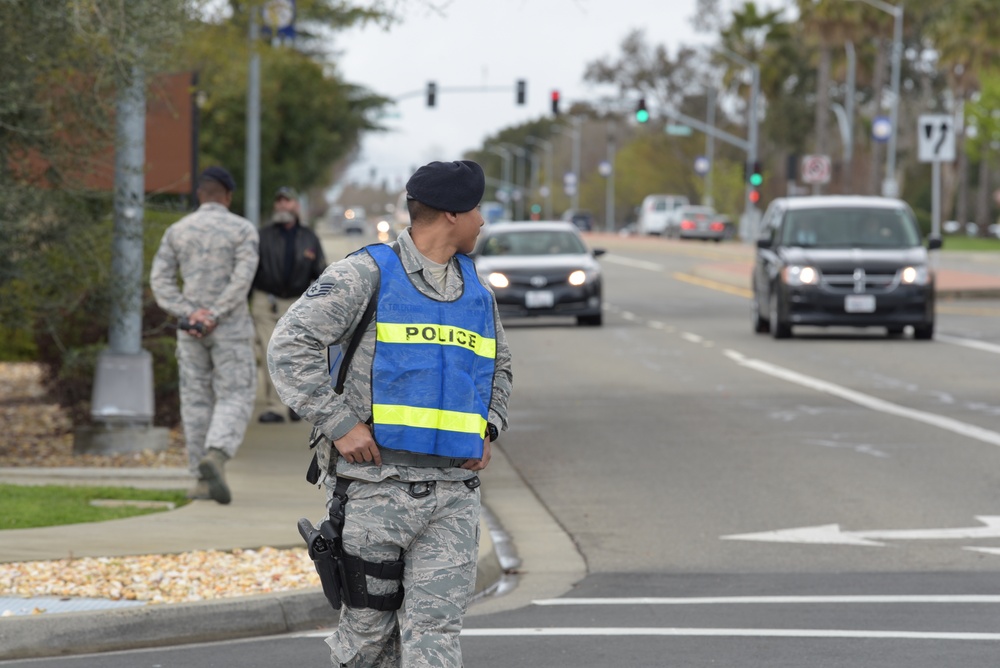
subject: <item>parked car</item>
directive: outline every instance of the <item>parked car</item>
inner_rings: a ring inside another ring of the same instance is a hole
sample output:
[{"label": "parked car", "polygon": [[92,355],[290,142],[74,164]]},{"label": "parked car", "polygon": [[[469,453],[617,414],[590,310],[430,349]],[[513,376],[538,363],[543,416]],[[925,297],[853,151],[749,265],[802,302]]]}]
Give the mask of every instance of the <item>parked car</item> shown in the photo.
[{"label": "parked car", "polygon": [[603,249],[589,249],[574,223],[563,221],[539,221],[535,222],[499,222],[483,227],[472,255],[479,274],[493,287],[501,317],[574,316],[579,325],[598,326],[602,324],[602,270],[596,258],[604,253]]},{"label": "parked car", "polygon": [[593,230],[594,225],[593,220],[593,216],[590,212],[578,210],[567,210],[562,216],[562,220],[571,222],[581,231],[589,232]]},{"label": "parked car", "polygon": [[661,235],[665,233],[668,217],[676,208],[690,204],[689,200],[686,196],[671,194],[653,194],[645,197],[640,208],[637,224],[639,234],[648,235]]},{"label": "parked car", "polygon": [[912,326],[915,339],[932,339],[935,324],[934,273],[928,261],[928,250],[941,247],[941,239],[931,238],[924,247],[919,226],[911,209],[902,200],[878,197],[828,196],[822,197],[780,198],[773,201],[762,219],[752,280],[751,320],[754,332],[770,332],[774,338],[790,337],[795,325],[885,327],[889,336],[900,336],[906,326]]},{"label": "parked car", "polygon": [[725,237],[725,224],[718,219],[718,214],[713,208],[705,206],[687,205],[675,209],[667,219],[666,236],[673,238],[712,240],[719,242]]}]

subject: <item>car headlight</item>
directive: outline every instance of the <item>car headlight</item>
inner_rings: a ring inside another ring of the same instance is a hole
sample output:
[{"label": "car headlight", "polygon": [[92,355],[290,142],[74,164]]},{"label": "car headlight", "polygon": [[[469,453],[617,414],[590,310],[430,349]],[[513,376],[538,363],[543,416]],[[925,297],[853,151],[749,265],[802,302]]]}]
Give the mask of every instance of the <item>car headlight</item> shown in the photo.
[{"label": "car headlight", "polygon": [[496,288],[505,288],[509,286],[509,280],[504,274],[497,272],[493,272],[488,275],[487,279],[490,285]]},{"label": "car headlight", "polygon": [[581,270],[574,270],[567,278],[568,283],[573,286],[581,286],[588,282],[595,280],[599,273],[598,271],[593,270],[589,271]]},{"label": "car headlight", "polygon": [[814,285],[818,284],[819,278],[819,272],[814,268],[810,266],[805,266],[791,265],[782,269],[781,273],[783,282],[787,285],[791,286]]},{"label": "car headlight", "polygon": [[900,279],[902,284],[911,285],[928,285],[930,274],[926,266],[908,266],[900,271]]}]

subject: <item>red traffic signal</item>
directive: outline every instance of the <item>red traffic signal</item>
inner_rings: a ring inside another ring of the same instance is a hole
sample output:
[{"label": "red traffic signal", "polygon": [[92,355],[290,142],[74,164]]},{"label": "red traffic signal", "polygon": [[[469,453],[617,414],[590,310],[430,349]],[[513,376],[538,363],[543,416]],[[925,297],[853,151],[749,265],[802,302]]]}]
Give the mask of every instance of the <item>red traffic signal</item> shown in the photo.
[{"label": "red traffic signal", "polygon": [[749,191],[748,196],[749,201],[753,204],[757,204],[760,200],[761,196],[759,191],[755,187]]},{"label": "red traffic signal", "polygon": [[551,93],[551,110],[553,115],[559,115],[560,111],[559,107],[560,99],[560,94],[558,90],[553,90]]}]

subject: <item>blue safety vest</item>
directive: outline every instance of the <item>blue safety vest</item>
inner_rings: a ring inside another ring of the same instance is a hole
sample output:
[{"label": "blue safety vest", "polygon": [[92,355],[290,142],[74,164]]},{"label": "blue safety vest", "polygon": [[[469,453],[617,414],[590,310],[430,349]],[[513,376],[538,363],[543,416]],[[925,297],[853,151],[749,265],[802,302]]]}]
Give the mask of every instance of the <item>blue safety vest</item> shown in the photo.
[{"label": "blue safety vest", "polygon": [[380,280],[375,320],[377,331],[372,373],[372,414],[374,438],[380,446],[397,450],[454,458],[481,458],[492,391],[496,352],[496,330],[492,294],[480,283],[471,258],[457,254],[464,284],[462,295],[455,302],[439,301],[420,292],[411,282],[397,253],[387,245],[377,244],[365,248],[379,266]]}]

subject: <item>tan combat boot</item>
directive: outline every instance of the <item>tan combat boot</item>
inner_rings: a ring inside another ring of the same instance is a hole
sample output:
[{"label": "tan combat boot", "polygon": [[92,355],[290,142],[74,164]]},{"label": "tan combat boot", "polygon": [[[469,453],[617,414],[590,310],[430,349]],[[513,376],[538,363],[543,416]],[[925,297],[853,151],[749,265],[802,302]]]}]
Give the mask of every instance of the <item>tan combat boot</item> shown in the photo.
[{"label": "tan combat boot", "polygon": [[201,478],[207,482],[210,498],[221,504],[228,504],[231,500],[231,494],[225,479],[224,466],[229,457],[223,451],[216,448],[209,448],[205,456],[200,462],[198,468]]},{"label": "tan combat boot", "polygon": [[193,488],[187,492],[186,497],[191,500],[208,500],[212,498],[210,493],[208,481],[203,478],[199,478]]}]

